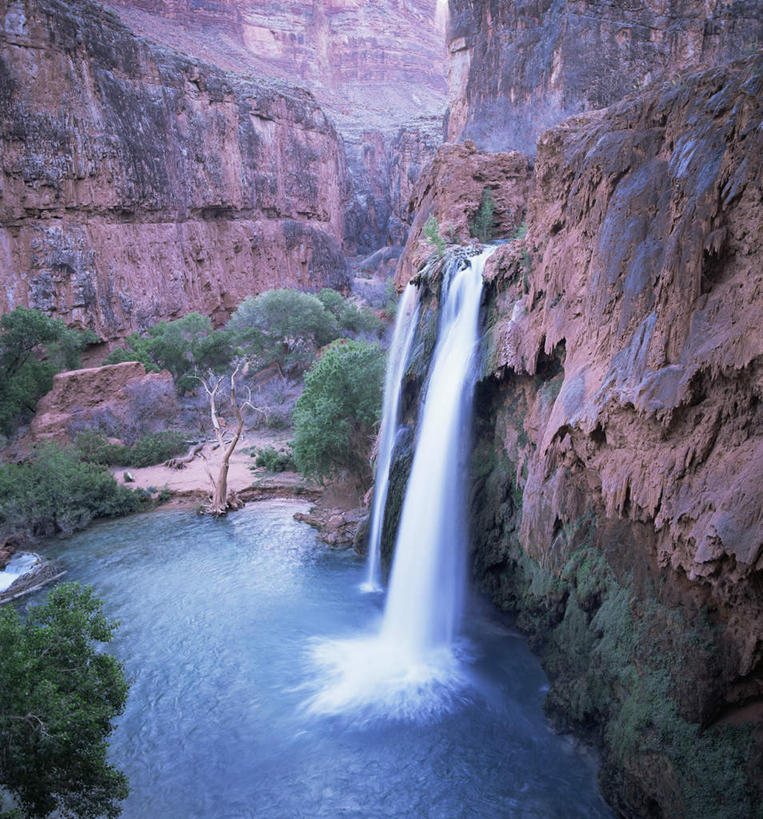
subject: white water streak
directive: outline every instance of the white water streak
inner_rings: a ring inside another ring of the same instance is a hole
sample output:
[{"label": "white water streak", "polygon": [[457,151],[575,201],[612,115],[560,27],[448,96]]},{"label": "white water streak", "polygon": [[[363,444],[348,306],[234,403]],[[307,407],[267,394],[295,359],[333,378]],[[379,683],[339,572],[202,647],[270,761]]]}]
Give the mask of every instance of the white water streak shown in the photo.
[{"label": "white water streak", "polygon": [[381,591],[380,549],[383,521],[388,489],[389,473],[395,440],[400,420],[400,402],[403,379],[418,316],[418,288],[409,282],[400,300],[392,341],[389,351],[385,379],[382,421],[377,459],[367,563],[367,578],[362,588],[367,591]]}]

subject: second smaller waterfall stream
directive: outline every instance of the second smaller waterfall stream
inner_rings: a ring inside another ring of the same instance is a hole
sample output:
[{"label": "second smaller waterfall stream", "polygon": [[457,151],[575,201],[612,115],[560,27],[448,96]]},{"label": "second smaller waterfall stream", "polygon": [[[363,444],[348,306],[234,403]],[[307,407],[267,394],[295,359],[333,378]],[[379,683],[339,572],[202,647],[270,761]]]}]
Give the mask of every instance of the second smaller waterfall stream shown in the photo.
[{"label": "second smaller waterfall stream", "polygon": [[[495,248],[488,248],[470,259],[454,258],[447,264],[442,288],[439,330],[419,420],[414,457],[400,519],[391,578],[383,619],[376,634],[347,639],[320,641],[313,645],[312,658],[320,673],[306,707],[310,712],[326,714],[354,713],[364,718],[424,719],[451,708],[469,683],[465,648],[459,637],[465,579],[466,526],[465,519],[465,483],[483,271],[485,261]],[[389,425],[391,455],[400,385],[395,396],[394,424]],[[402,378],[405,361],[398,367]]]},{"label": "second smaller waterfall stream", "polygon": [[414,333],[418,311],[417,288],[409,282],[401,298],[396,319],[392,342],[389,351],[385,380],[381,429],[375,475],[375,484],[369,536],[367,578],[362,588],[366,591],[381,591],[380,549],[383,521],[388,489],[389,473],[396,435],[399,425],[401,388],[405,369]]}]

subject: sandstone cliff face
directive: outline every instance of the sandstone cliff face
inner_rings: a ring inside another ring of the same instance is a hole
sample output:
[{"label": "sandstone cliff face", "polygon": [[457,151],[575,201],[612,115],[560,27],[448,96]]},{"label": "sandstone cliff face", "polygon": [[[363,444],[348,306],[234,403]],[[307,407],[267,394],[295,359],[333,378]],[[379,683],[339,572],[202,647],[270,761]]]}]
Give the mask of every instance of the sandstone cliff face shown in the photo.
[{"label": "sandstone cliff face", "polygon": [[592,0],[511,0],[450,0],[449,73],[450,115],[448,140],[473,139],[481,149],[493,151],[515,149],[531,154],[539,134],[573,113],[604,107],[662,75],[672,79],[683,69],[708,66],[743,55],[763,41],[763,18],[758,0],[672,0],[643,3],[605,3]]},{"label": "sandstone cliff face", "polygon": [[195,309],[221,319],[244,296],[277,286],[297,286],[309,289],[346,284],[346,263],[340,250],[348,191],[344,153],[334,128],[310,94],[276,82],[246,80],[138,40],[110,14],[86,0],[10,0],[0,14],[0,133],[3,148],[0,187],[0,311],[26,304],[95,330],[107,340],[154,322]]},{"label": "sandstone cliff face", "polygon": [[[763,457],[763,338],[759,329],[763,294],[763,236],[760,232],[763,74],[760,58],[635,92],[610,108],[570,119],[541,136],[527,215],[528,234],[499,248],[488,262],[484,368],[477,389],[472,499],[474,574],[482,587],[500,606],[517,612],[553,679],[547,705],[554,718],[595,738],[602,748],[602,784],[609,801],[627,816],[750,816],[759,806],[763,749],[763,493],[759,472]],[[448,183],[418,194],[436,214],[475,209],[480,199],[472,171],[476,164],[506,166],[503,156],[473,155],[451,165]],[[405,392],[408,416],[415,424],[414,403],[436,332],[437,280],[422,282],[426,300]],[[402,438],[391,477],[387,529],[392,532],[410,458],[411,441]],[[528,182],[507,173],[504,198],[527,193]],[[445,146],[440,155],[465,148]],[[401,266],[399,283],[410,274]]]},{"label": "sandstone cliff face", "polygon": [[201,3],[189,0],[110,0],[109,4],[131,28],[149,38],[228,70],[281,78],[310,89],[327,112],[344,140],[350,189],[344,228],[345,250],[350,254],[371,252],[384,245],[402,245],[407,228],[402,215],[414,183],[442,140],[446,92],[443,33],[435,25],[435,0],[386,0],[372,3],[365,0],[332,0],[318,3],[302,0],[275,4],[252,0]]}]

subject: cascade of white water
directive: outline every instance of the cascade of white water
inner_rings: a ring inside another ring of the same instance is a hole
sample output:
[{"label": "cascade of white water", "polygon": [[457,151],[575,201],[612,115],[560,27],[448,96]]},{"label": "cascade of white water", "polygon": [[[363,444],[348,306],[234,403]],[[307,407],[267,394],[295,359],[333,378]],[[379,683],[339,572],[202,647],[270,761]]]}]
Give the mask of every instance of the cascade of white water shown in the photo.
[{"label": "cascade of white water", "polygon": [[449,263],[443,284],[439,332],[418,425],[416,446],[399,525],[393,568],[381,627],[377,634],[347,639],[315,641],[310,658],[319,672],[305,707],[314,714],[353,714],[363,720],[379,717],[424,720],[450,709],[461,700],[472,679],[464,661],[464,648],[458,636],[464,597],[467,530],[465,516],[465,481],[468,470],[468,449],[484,262],[495,248],[489,248],[465,261],[457,257]]},{"label": "cascade of white water", "polygon": [[382,527],[388,489],[389,473],[396,434],[399,426],[402,383],[418,315],[418,288],[409,282],[400,300],[392,341],[389,351],[385,379],[382,421],[376,465],[374,494],[370,527],[367,568],[367,577],[362,589],[368,591],[381,591],[380,550]]},{"label": "cascade of white water", "polygon": [[484,262],[494,248],[488,248],[459,270],[459,260],[453,263],[444,284],[439,332],[421,417],[413,462],[402,510],[388,595],[382,628],[382,638],[396,645],[402,654],[414,662],[431,649],[452,643],[460,621],[465,580],[465,556],[467,533],[465,518],[465,484],[467,448],[471,417],[475,347],[477,342]]}]

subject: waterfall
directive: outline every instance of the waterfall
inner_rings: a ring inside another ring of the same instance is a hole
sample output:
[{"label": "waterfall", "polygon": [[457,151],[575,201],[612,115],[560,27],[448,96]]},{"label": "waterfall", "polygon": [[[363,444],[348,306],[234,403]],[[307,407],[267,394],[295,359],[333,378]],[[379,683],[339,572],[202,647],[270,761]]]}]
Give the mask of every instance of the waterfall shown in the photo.
[{"label": "waterfall", "polygon": [[312,714],[353,714],[361,719],[386,718],[425,720],[452,708],[472,681],[466,665],[467,653],[459,634],[464,595],[467,536],[465,495],[477,342],[484,262],[493,250],[492,246],[472,258],[454,257],[447,263],[440,301],[440,325],[419,420],[413,461],[400,517],[393,567],[382,621],[377,634],[346,639],[324,640],[313,643],[310,661],[320,671],[305,706]]},{"label": "waterfall", "polygon": [[439,332],[420,421],[415,453],[402,510],[388,595],[382,628],[382,638],[396,644],[399,651],[412,660],[420,659],[428,650],[452,643],[460,621],[465,575],[464,571],[467,530],[465,519],[465,478],[468,471],[468,448],[474,380],[474,357],[479,331],[479,313],[484,262],[494,248],[488,248],[459,270],[461,259],[451,261],[444,283]]},{"label": "waterfall", "polygon": [[367,578],[362,587],[365,591],[381,591],[380,552],[382,529],[388,488],[389,472],[396,434],[399,428],[402,382],[415,329],[418,312],[417,287],[409,283],[402,295],[398,309],[392,341],[389,351],[385,379],[382,420],[376,465],[375,484],[369,538],[367,569]]}]

